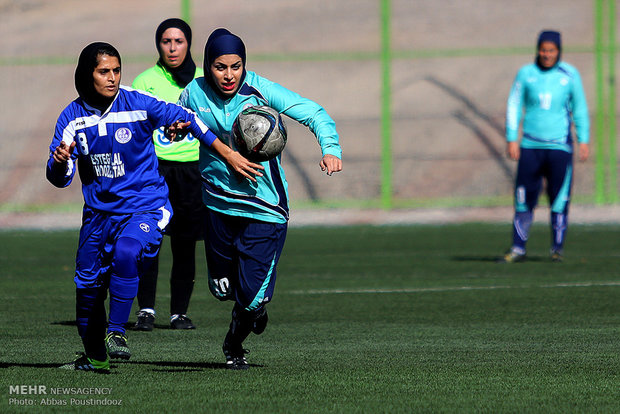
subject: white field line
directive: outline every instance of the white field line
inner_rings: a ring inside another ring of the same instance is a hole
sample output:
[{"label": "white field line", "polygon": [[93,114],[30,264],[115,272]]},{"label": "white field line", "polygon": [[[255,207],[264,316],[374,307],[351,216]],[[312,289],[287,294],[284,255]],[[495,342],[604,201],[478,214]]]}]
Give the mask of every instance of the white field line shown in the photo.
[{"label": "white field line", "polygon": [[535,285],[520,285],[516,286],[506,285],[474,286],[435,287],[421,288],[382,289],[322,289],[296,290],[285,292],[280,292],[280,294],[305,295],[319,295],[342,294],[391,294],[414,293],[437,292],[462,291],[485,290],[510,289],[545,288],[572,288],[595,287],[613,287],[620,286],[620,281],[604,281],[602,282],[584,282],[545,284]]}]

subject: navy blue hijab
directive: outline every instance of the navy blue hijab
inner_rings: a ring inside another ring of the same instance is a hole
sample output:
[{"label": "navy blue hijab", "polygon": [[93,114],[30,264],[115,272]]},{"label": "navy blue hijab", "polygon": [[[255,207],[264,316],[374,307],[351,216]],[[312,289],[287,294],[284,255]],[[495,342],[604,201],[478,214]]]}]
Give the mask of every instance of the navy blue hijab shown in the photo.
[{"label": "navy blue hijab", "polygon": [[556,31],[551,31],[542,31],[539,35],[537,43],[537,47],[536,52],[537,50],[535,61],[538,67],[542,70],[547,70],[551,68],[545,68],[540,64],[539,59],[538,52],[542,43],[548,41],[554,43],[559,50],[558,57],[556,64],[560,61],[562,49],[561,38],[561,34]]},{"label": "navy blue hijab", "polygon": [[[181,19],[175,18],[171,18],[162,22],[157,28],[155,36],[155,43],[160,57],[157,63],[169,71],[176,82],[181,87],[185,87],[194,79],[196,68],[196,66],[191,55],[192,32],[190,27],[186,22]],[[187,53],[183,62],[177,68],[171,68],[165,65],[159,45],[164,32],[170,28],[176,28],[182,31],[187,41]]]},{"label": "navy blue hijab", "polygon": [[99,55],[106,55],[116,57],[121,65],[121,58],[119,53],[116,48],[109,44],[104,42],[94,42],[85,47],[80,54],[75,72],[75,87],[80,97],[89,105],[103,112],[107,109],[115,97],[109,98],[105,97],[97,92],[94,87],[94,83],[93,72],[98,63],[98,59]]},{"label": "navy blue hijab", "polygon": [[233,34],[225,28],[218,28],[212,32],[205,45],[203,66],[206,82],[221,98],[228,99],[228,97],[221,93],[219,89],[214,83],[210,68],[215,59],[222,55],[235,54],[241,58],[243,66],[243,73],[239,82],[238,93],[245,79],[246,73],[245,67],[246,65],[246,51],[245,46],[241,38]]}]

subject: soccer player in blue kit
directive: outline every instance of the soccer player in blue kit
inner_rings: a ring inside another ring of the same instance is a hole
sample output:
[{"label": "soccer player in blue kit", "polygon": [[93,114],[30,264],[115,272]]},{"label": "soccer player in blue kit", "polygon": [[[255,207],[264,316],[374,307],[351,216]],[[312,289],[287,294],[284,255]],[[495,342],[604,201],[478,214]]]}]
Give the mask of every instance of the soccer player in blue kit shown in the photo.
[{"label": "soccer player in blue kit", "polygon": [[[566,234],[573,173],[573,141],[571,128],[573,124],[577,135],[579,158],[583,162],[589,157],[589,119],[587,103],[579,72],[573,66],[561,61],[561,34],[555,31],[544,31],[538,37],[536,63],[525,65],[520,69],[512,86],[507,105],[506,126],[507,152],[509,157],[518,161],[514,200],[515,211],[513,223],[513,244],[501,261],[509,263],[523,261],[526,257],[526,244],[533,219],[533,211],[537,203],[544,177],[551,211],[551,226],[552,238],[550,254],[552,260],[558,262],[563,260],[563,251]],[[518,143],[518,131],[523,116],[522,139]]]},{"label": "soccer player in blue kit", "polygon": [[[250,162],[224,144],[190,111],[175,104],[167,103],[149,94],[121,86],[121,59],[117,50],[108,43],[96,42],[85,47],[80,55],[75,73],[75,86],[79,96],[64,109],[58,118],[46,170],[47,179],[54,185],[61,188],[71,184],[77,166],[82,184],[84,203],[74,279],[76,284],[76,322],[85,350],[74,362],[61,366],[67,369],[94,371],[100,373],[109,373],[109,358],[130,358],[125,329],[143,266],[156,256],[162,239],[162,233],[172,214],[165,181],[158,171],[158,164],[152,139],[153,130],[165,125],[174,134],[188,130],[201,141],[206,151],[216,151],[237,172],[251,181],[260,175],[261,166]],[[110,295],[107,334],[105,301],[109,290]]]},{"label": "soccer player in blue kit", "polygon": [[[288,191],[280,156],[262,163],[264,167],[263,175],[254,182],[234,175],[216,154],[201,146],[199,164],[202,172],[203,196],[208,212],[205,242],[210,290],[219,300],[233,300],[232,320],[222,346],[227,366],[232,369],[247,369],[248,365],[242,343],[250,333],[261,334],[265,329],[268,317],[265,306],[273,297],[276,278],[276,267],[284,245],[289,217]],[[249,106],[266,105],[307,126],[316,136],[322,152],[320,168],[329,175],[342,170],[341,149],[334,121],[320,105],[293,92],[246,69],[246,50],[242,39],[225,29],[217,29],[210,36],[205,46],[204,61],[204,76],[191,82],[180,95],[179,104],[192,110],[221,138],[232,146],[231,133],[233,123],[241,111]]]}]

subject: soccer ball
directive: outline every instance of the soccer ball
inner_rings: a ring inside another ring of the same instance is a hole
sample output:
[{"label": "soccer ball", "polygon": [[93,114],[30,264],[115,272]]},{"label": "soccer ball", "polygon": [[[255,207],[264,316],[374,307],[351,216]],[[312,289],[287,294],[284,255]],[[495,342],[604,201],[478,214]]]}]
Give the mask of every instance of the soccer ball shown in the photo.
[{"label": "soccer ball", "polygon": [[253,106],[245,109],[239,114],[233,125],[232,131],[235,144],[239,152],[245,157],[251,161],[256,162],[266,161],[274,158],[280,154],[286,145],[287,137],[287,130],[281,115],[273,108],[266,106]]}]

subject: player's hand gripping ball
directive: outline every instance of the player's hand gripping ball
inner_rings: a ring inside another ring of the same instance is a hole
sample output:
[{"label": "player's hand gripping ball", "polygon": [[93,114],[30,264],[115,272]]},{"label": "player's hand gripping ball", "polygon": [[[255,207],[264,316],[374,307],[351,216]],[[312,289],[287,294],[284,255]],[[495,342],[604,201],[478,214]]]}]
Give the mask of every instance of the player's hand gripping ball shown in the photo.
[{"label": "player's hand gripping ball", "polygon": [[255,162],[267,161],[279,155],[285,147],[287,139],[287,130],[281,115],[273,108],[266,106],[253,106],[245,109],[239,114],[233,125],[233,139],[238,151],[249,160]]}]

